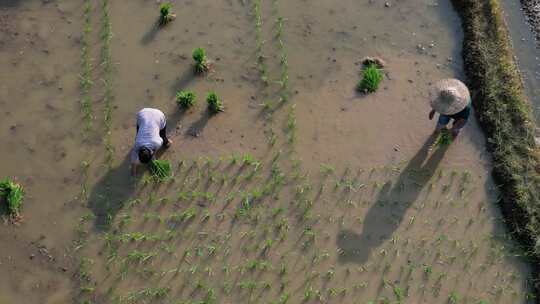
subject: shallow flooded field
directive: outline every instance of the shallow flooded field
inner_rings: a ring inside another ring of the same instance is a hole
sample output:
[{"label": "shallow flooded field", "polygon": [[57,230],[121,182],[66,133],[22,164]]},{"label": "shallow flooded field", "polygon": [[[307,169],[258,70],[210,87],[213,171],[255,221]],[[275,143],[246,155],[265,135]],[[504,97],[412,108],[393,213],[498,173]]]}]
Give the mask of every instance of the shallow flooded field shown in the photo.
[{"label": "shallow flooded field", "polygon": [[[352,303],[528,303],[528,270],[519,250],[508,240],[496,202],[497,191],[490,177],[490,161],[481,131],[473,120],[451,146],[430,148],[435,121],[428,121],[427,89],[436,79],[462,76],[460,24],[448,1],[312,1],[253,0],[171,1],[176,19],[164,27],[158,26],[159,2],[142,0],[7,1],[0,2],[0,106],[5,117],[0,122],[0,172],[7,177],[15,177],[27,190],[22,223],[15,225],[6,220],[0,231],[0,274],[10,280],[0,280],[0,303]],[[173,146],[161,156],[173,164],[174,179],[158,184],[147,173],[131,179],[127,157],[135,135],[135,114],[141,107],[157,107],[165,113]],[[363,57],[378,56],[386,62],[380,90],[367,96],[356,91]],[[205,76],[194,75],[191,54],[195,47],[204,47],[213,65]],[[187,112],[176,105],[175,93],[184,88],[197,93],[197,104]],[[225,112],[212,116],[206,110],[205,96],[213,90],[224,100]]]}]

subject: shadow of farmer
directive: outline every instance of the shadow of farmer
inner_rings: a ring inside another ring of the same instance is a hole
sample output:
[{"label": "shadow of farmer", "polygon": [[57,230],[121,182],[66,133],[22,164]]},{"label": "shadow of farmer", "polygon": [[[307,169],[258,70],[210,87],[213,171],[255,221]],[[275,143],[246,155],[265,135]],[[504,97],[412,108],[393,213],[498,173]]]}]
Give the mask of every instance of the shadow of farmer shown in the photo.
[{"label": "shadow of farmer", "polygon": [[193,122],[186,132],[186,136],[199,137],[202,132],[206,126],[212,114],[210,114],[208,110],[202,112],[200,117],[197,121]]},{"label": "shadow of farmer", "polygon": [[194,81],[197,76],[194,71],[192,66],[190,64],[189,68],[184,71],[180,77],[177,77],[175,81],[171,87],[171,92],[173,96],[175,96],[177,92],[184,89],[193,81]]},{"label": "shadow of farmer", "polygon": [[145,33],[141,39],[141,43],[144,45],[146,45],[154,41],[161,27],[159,20],[155,21],[157,22],[152,23],[152,25],[150,29]]},{"label": "shadow of farmer", "polygon": [[395,183],[387,182],[379,193],[375,202],[368,211],[365,218],[361,234],[348,230],[341,230],[337,237],[337,245],[342,253],[337,260],[342,263],[350,262],[364,264],[368,259],[371,252],[392,236],[399,227],[408,209],[415,203],[424,187],[434,174],[439,164],[447,151],[448,146],[437,147],[430,157],[429,150],[436,138],[433,133],[400,174]]},{"label": "shadow of farmer", "polygon": [[130,160],[128,154],[122,163],[117,167],[110,169],[108,173],[99,180],[94,187],[91,192],[88,199],[88,206],[95,215],[95,229],[98,231],[105,231],[109,230],[112,221],[125,202],[134,194],[137,184],[130,176]]}]

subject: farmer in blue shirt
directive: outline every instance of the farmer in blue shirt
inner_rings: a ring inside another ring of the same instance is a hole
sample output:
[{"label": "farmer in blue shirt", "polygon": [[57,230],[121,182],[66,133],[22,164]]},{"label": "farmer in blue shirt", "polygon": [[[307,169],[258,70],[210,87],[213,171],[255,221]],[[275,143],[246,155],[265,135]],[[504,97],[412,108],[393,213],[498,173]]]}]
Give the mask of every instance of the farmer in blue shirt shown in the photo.
[{"label": "farmer in blue shirt", "polygon": [[443,79],[434,84],[430,91],[431,105],[432,109],[428,116],[431,121],[437,111],[439,115],[435,133],[439,133],[441,130],[446,129],[451,120],[453,120],[452,126],[450,130],[452,137],[456,138],[461,130],[467,122],[471,113],[471,99],[469,91],[465,84],[456,79]]},{"label": "farmer in blue shirt", "polygon": [[144,108],[137,113],[137,134],[135,139],[135,143],[130,155],[132,170],[132,175],[136,175],[136,168],[139,163],[146,164],[155,158],[156,152],[162,147],[167,148],[172,144],[171,140],[167,138],[166,131],[166,119],[164,113],[157,109],[149,108]]}]

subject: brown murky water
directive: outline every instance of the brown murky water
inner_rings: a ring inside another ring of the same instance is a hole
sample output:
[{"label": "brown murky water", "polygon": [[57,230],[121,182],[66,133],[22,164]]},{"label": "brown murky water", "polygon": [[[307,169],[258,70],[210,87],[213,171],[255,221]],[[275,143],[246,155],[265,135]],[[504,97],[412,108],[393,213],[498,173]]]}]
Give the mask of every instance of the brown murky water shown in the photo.
[{"label": "brown murky water", "polygon": [[[264,0],[260,2],[261,27],[257,38],[255,0],[173,1],[176,20],[164,28],[156,28],[158,5],[153,1],[113,1],[105,8],[112,24],[112,90],[114,95],[110,138],[114,151],[111,164],[105,158],[106,132],[102,52],[103,1],[91,1],[90,63],[92,83],[91,94],[93,122],[88,139],[83,138],[84,120],[80,105],[81,41],[84,26],[84,2],[8,1],[0,4],[0,104],[5,117],[0,123],[0,148],[4,157],[0,165],[2,175],[16,177],[27,189],[22,225],[3,225],[1,231],[0,271],[6,280],[0,280],[0,303],[24,302],[29,303],[129,303],[395,303],[526,303],[528,270],[507,238],[495,201],[497,192],[489,177],[490,163],[482,134],[473,120],[452,146],[427,153],[427,144],[435,122],[428,121],[426,92],[431,82],[443,77],[461,77],[459,22],[449,3],[425,1],[389,1],[389,8],[381,1],[294,1]],[[175,180],[156,186],[145,177],[130,179],[125,159],[134,136],[134,113],[146,105],[164,110],[174,145],[163,157],[173,161]],[[381,90],[366,97],[354,92],[363,56],[381,56],[388,62]],[[214,68],[206,77],[193,76],[190,51],[205,46]],[[186,87],[198,93],[198,105],[186,112],[179,111],[174,102],[175,91]],[[213,89],[225,100],[226,112],[211,118],[205,111],[205,95]],[[261,66],[270,79],[266,86],[261,79]],[[264,104],[272,103],[272,111],[263,111]],[[82,164],[89,163],[86,179]],[[264,59],[257,60],[258,46]]]}]

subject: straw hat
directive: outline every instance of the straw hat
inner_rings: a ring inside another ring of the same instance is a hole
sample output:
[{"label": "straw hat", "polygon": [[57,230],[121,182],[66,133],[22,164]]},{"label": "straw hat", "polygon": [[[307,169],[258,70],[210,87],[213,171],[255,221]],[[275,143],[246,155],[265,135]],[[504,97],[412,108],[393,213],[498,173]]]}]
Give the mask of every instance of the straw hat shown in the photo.
[{"label": "straw hat", "polygon": [[431,107],[440,114],[448,115],[452,115],[457,113],[464,109],[469,103],[471,99],[469,91],[465,84],[456,79],[443,79],[433,85],[430,90]]}]

